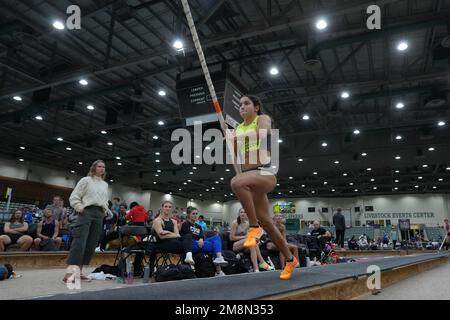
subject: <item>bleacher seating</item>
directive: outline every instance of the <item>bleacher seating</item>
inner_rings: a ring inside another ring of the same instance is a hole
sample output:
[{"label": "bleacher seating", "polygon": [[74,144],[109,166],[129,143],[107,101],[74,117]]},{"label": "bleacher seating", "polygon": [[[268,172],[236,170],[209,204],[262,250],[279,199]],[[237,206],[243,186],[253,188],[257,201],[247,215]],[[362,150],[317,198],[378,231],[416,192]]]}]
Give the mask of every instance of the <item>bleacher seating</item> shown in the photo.
[{"label": "bleacher seating", "polygon": [[431,241],[442,241],[444,234],[444,229],[441,227],[425,227],[425,232],[428,240]]}]

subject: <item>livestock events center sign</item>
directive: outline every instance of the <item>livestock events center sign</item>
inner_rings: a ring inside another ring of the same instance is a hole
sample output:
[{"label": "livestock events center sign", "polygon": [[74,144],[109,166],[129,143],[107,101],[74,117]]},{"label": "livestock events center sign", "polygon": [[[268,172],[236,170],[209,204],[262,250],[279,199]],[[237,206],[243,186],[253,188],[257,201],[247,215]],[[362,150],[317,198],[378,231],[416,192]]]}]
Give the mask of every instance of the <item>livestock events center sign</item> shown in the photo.
[{"label": "livestock events center sign", "polygon": [[415,218],[421,218],[430,219],[435,218],[435,216],[433,212],[406,212],[404,213],[364,213],[364,218],[367,219],[396,219]]}]

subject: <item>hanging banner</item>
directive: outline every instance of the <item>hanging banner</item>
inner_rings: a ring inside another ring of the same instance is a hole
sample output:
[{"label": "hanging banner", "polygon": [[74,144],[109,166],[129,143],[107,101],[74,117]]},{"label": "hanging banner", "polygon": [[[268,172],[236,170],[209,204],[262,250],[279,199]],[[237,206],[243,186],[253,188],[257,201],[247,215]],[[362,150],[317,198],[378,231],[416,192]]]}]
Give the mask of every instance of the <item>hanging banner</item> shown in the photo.
[{"label": "hanging banner", "polygon": [[275,202],[273,206],[273,211],[274,213],[289,214],[295,214],[296,210],[295,208],[295,204],[292,202]]}]

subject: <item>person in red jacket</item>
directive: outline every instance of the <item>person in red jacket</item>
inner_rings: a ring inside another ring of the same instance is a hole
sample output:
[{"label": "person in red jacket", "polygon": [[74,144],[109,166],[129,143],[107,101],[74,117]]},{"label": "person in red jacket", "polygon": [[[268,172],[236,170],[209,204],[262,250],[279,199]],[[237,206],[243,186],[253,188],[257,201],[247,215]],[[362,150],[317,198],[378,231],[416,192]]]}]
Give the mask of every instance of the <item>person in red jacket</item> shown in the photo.
[{"label": "person in red jacket", "polygon": [[149,217],[144,207],[145,206],[140,205],[136,202],[132,202],[130,205],[130,210],[126,216],[125,217],[125,221],[130,221],[130,225],[139,225],[144,226],[145,222],[147,221]]}]

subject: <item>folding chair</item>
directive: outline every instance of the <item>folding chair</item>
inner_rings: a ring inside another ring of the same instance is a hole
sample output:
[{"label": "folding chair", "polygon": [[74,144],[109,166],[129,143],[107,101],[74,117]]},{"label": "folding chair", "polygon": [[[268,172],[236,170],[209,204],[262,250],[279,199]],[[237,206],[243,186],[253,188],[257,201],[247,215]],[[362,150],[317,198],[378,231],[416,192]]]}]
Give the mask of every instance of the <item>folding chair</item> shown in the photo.
[{"label": "folding chair", "polygon": [[[118,227],[119,241],[119,247],[115,258],[114,265],[115,267],[117,262],[122,258],[125,262],[132,254],[142,254],[144,257],[143,263],[146,264],[150,262],[145,259],[146,254],[146,250],[145,245],[147,242],[142,240],[150,235],[150,233],[147,227],[143,226],[126,225]],[[124,239],[128,244],[128,240],[134,236],[140,236],[141,240],[135,244],[124,246]],[[119,255],[121,256],[119,260]]]}]

